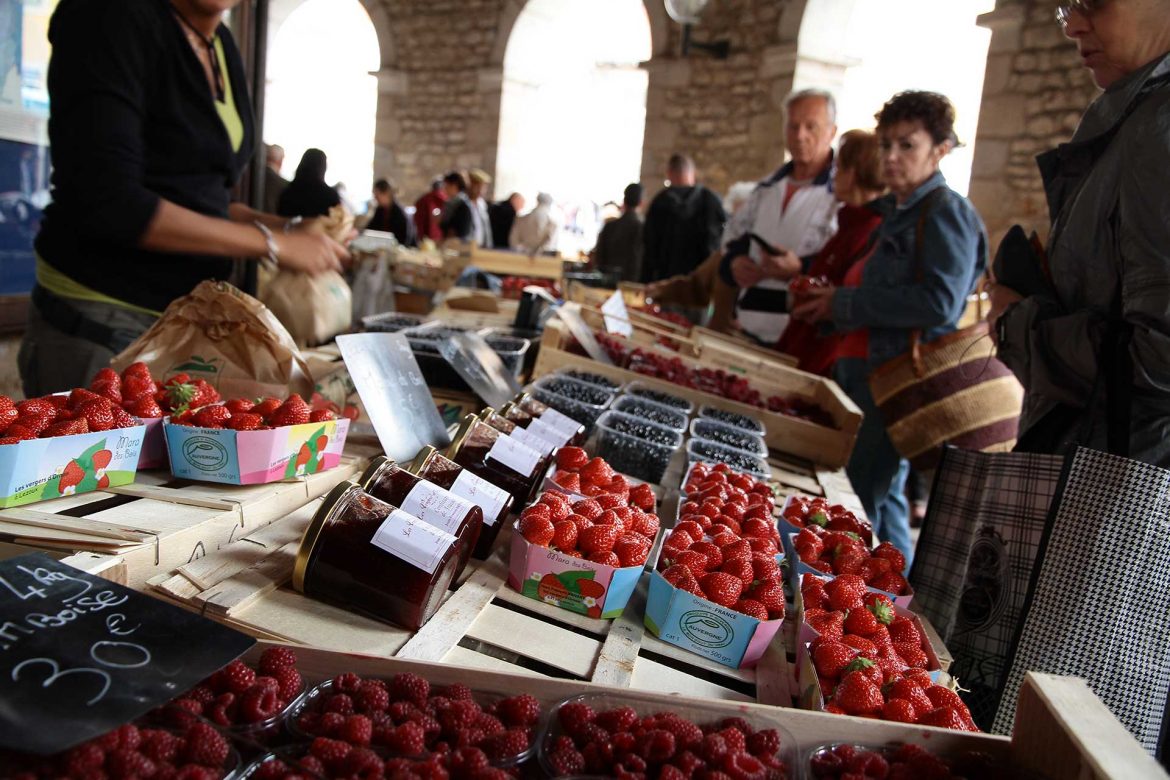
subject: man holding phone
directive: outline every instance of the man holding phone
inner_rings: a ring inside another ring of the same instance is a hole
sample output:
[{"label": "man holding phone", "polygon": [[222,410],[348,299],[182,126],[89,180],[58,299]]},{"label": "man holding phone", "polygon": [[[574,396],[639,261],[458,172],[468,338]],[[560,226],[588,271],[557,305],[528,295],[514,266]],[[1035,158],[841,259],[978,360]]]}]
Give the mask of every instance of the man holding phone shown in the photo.
[{"label": "man holding phone", "polygon": [[836,215],[839,206],[832,192],[833,139],[836,134],[836,104],[828,91],[808,89],[792,93],[786,100],[786,147],[792,159],[771,176],[758,184],[746,204],[730,221],[723,237],[726,250],[720,266],[720,277],[740,290],[736,316],[743,331],[768,347],[775,344],[788,322],[787,281],[802,272],[804,258],[816,254],[837,230]]}]

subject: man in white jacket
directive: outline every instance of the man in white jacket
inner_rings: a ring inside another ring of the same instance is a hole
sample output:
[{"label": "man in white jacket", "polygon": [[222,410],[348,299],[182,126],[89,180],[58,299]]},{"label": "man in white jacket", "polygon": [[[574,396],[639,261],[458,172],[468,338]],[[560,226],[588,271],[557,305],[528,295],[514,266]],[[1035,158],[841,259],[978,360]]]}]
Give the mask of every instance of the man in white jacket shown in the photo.
[{"label": "man in white jacket", "polygon": [[546,251],[555,251],[558,231],[560,226],[552,213],[553,197],[547,193],[542,192],[537,195],[537,205],[531,212],[516,219],[510,232],[509,244],[512,249],[533,256]]},{"label": "man in white jacket", "polygon": [[722,239],[726,250],[720,269],[721,278],[740,289],[736,315],[742,329],[765,345],[773,346],[788,323],[787,282],[802,271],[804,260],[820,250],[837,229],[836,216],[839,206],[832,193],[833,141],[836,134],[836,104],[828,91],[808,89],[792,93],[786,100],[786,144],[791,160],[767,179],[759,183],[746,203],[729,222]]}]

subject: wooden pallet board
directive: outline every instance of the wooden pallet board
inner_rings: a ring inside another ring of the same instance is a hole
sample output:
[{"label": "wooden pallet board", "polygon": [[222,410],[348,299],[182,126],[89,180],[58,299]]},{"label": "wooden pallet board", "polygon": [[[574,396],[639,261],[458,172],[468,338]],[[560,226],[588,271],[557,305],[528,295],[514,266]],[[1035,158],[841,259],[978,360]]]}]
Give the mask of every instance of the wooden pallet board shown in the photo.
[{"label": "wooden pallet board", "polygon": [[0,511],[0,540],[23,548],[67,554],[85,552],[117,557],[125,567],[126,584],[140,589],[149,578],[198,559],[297,511],[312,499],[325,495],[336,483],[357,476],[367,460],[364,454],[350,453],[335,469],[285,482],[246,486],[235,486],[174,480],[166,472],[144,472],[130,485]]}]

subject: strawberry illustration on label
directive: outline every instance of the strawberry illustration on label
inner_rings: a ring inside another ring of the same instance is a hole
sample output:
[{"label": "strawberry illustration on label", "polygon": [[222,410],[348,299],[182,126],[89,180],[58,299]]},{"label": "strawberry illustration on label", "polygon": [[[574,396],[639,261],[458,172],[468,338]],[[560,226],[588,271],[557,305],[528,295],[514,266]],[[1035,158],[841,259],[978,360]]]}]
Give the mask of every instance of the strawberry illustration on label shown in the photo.
[{"label": "strawberry illustration on label", "polygon": [[58,495],[71,495],[75,492],[77,487],[85,477],[85,472],[78,464],[76,460],[71,460],[65,467],[58,481]]},{"label": "strawberry illustration on label", "polygon": [[318,429],[301,445],[295,458],[290,459],[285,475],[286,478],[316,473],[320,470],[323,464],[325,451],[329,443],[329,439],[324,426]]},{"label": "strawberry illustration on label", "polygon": [[569,596],[569,591],[557,576],[553,574],[547,574],[541,580],[537,589],[537,595],[542,600],[555,605]]}]

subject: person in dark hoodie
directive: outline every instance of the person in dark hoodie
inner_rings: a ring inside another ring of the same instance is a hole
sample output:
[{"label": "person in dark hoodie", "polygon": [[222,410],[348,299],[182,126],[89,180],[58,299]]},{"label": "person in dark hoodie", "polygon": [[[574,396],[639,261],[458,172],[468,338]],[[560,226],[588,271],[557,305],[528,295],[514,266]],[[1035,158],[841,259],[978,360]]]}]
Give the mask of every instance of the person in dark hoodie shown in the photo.
[{"label": "person in dark hoodie", "polygon": [[648,283],[691,272],[719,247],[726,216],[720,198],[706,187],[695,183],[695,164],[686,155],[676,154],[669,159],[667,173],[668,187],[656,195],[649,207],[643,228],[643,256],[641,281]]},{"label": "person in dark hoodie", "polygon": [[333,207],[341,203],[341,198],[336,189],[326,184],[325,177],[327,166],[326,154],[319,149],[311,148],[305,151],[297,168],[293,180],[279,197],[277,214],[288,217],[302,217],[306,218],[326,216]]}]

